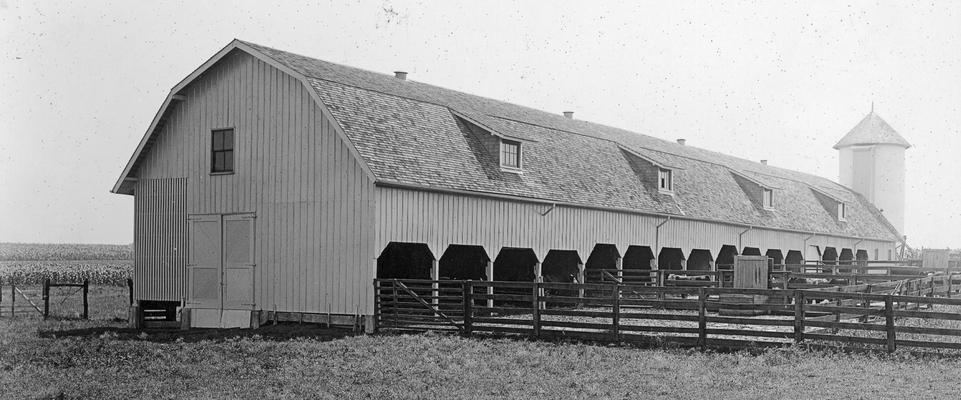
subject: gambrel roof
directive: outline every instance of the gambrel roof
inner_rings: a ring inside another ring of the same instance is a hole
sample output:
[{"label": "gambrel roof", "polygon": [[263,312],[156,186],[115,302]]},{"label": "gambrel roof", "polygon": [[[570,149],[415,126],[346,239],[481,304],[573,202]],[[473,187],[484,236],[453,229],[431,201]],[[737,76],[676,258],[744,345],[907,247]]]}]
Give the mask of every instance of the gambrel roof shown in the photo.
[{"label": "gambrel roof", "polygon": [[[300,79],[320,104],[339,124],[342,132],[377,184],[489,194],[573,205],[690,218],[757,227],[894,241],[898,236],[873,205],[854,192],[828,179],[762,164],[629,131],[413,81],[332,63],[236,40],[218,54],[241,50],[261,59]],[[488,153],[465,123],[477,125],[497,136],[524,140],[524,168],[521,174],[501,171],[496,156]],[[659,194],[656,188],[645,187],[630,163],[633,155],[674,169],[674,195]],[[737,182],[732,172],[775,189],[776,210],[758,209]],[[813,188],[848,203],[847,222],[840,222],[827,213],[812,192]],[[151,127],[114,189],[117,193],[131,193],[127,180],[133,179],[140,153],[150,145]],[[189,76],[178,88],[190,82]]]}]

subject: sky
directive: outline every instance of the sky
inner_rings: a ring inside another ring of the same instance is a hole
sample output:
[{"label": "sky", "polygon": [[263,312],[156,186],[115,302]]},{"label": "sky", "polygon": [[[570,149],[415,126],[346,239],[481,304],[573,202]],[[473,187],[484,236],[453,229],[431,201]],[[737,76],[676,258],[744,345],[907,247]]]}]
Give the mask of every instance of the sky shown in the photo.
[{"label": "sky", "polygon": [[573,110],[576,118],[602,123],[669,140],[685,138],[688,144],[838,180],[838,153],[831,147],[873,108],[914,146],[906,152],[906,233],[912,247],[961,247],[961,31],[961,2],[813,1],[779,2],[477,2],[360,1],[334,2],[133,2],[0,0],[0,242],[131,243],[133,226],[133,197],[108,193],[170,89],[234,38],[374,71],[408,70],[410,79],[555,112]]}]

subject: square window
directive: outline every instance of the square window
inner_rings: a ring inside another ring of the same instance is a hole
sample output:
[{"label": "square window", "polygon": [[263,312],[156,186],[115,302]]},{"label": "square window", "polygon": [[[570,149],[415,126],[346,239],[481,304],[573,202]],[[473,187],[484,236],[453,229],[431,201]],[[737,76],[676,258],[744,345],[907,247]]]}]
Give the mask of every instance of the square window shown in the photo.
[{"label": "square window", "polygon": [[521,168],[521,146],[520,142],[505,140],[501,140],[501,167],[515,168],[517,169]]},{"label": "square window", "polygon": [[228,173],[233,172],[233,136],[233,129],[212,130],[211,149],[211,173]]}]

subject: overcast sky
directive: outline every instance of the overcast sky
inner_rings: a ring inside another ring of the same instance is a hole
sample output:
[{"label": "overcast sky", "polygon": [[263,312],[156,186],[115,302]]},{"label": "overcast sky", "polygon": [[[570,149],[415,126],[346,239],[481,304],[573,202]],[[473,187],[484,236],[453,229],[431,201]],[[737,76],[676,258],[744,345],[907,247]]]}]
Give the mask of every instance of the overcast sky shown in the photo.
[{"label": "overcast sky", "polygon": [[832,145],[865,116],[871,106],[914,146],[907,153],[906,233],[912,246],[961,246],[961,2],[788,2],[676,3],[667,1],[617,4],[586,2],[432,2],[375,1],[263,5],[259,2],[44,2],[0,0],[0,241],[132,243],[133,197],[108,193],[170,88],[230,41],[238,38],[335,62],[387,73],[399,69],[411,72],[408,78],[551,111],[574,110],[576,118],[608,124],[666,139],[686,138],[689,144],[838,180],[838,160]]}]

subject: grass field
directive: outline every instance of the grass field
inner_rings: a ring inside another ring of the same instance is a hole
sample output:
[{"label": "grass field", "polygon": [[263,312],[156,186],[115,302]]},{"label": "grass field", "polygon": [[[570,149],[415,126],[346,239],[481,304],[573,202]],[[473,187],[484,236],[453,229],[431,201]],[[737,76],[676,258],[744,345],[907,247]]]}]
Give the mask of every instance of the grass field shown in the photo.
[{"label": "grass field", "polygon": [[892,354],[813,351],[795,348],[733,353],[699,352],[690,350],[621,348],[578,343],[551,343],[499,338],[465,338],[435,334],[354,336],[349,332],[295,324],[270,326],[254,331],[175,331],[142,333],[125,329],[123,288],[98,287],[91,321],[43,321],[36,317],[0,320],[0,390],[4,399],[65,396],[69,398],[602,398],[902,398],[922,396],[957,397],[961,368],[961,358],[903,352]]},{"label": "grass field", "polygon": [[363,335],[306,324],[267,326],[257,330],[210,330],[137,332],[126,328],[127,291],[124,287],[95,285],[90,292],[91,320],[44,320],[30,314],[11,319],[4,313],[0,319],[0,398],[353,398],[743,398],[856,399],[928,397],[956,399],[961,378],[961,357],[900,351],[894,354],[807,350],[799,347],[731,353],[703,352],[680,349],[644,349],[576,343],[552,343],[500,338],[465,338],[435,334],[401,335]]}]

